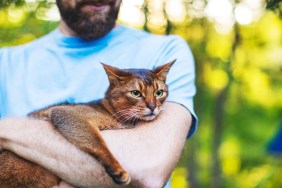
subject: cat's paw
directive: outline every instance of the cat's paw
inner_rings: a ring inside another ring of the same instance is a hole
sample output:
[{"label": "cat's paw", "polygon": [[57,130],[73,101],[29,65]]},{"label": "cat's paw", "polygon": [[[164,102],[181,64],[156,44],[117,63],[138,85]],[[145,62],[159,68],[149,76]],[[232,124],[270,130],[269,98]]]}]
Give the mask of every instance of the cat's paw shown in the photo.
[{"label": "cat's paw", "polygon": [[109,171],[107,170],[108,173],[116,184],[123,185],[128,185],[130,183],[131,179],[127,172],[123,170],[118,171],[114,172]]}]

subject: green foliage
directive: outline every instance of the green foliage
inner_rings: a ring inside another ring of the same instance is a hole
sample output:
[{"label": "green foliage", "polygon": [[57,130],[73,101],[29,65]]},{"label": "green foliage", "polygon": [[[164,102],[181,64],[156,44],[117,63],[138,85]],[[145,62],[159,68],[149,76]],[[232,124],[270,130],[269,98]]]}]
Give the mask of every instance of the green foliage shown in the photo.
[{"label": "green foliage", "polygon": [[0,11],[0,47],[7,46],[13,46],[23,44],[33,40],[49,32],[58,26],[58,22],[48,20],[44,20],[42,14],[45,14],[44,10],[50,8],[52,4],[50,3],[36,2],[26,4],[21,5],[23,6],[18,7],[13,4]]},{"label": "green foliage", "polygon": [[[182,157],[172,177],[172,185],[177,188],[182,187],[215,187],[214,179],[218,179],[221,183],[219,187],[233,188],[237,187],[254,188],[267,187],[271,188],[282,187],[280,175],[282,173],[281,160],[267,153],[266,147],[278,128],[279,122],[281,122],[282,106],[282,22],[280,15],[282,5],[280,0],[271,0],[267,2],[267,7],[259,18],[246,25],[235,23],[229,32],[220,32],[216,23],[206,16],[193,16],[191,12],[199,13],[203,8],[194,1],[183,1],[186,9],[184,20],[179,21],[178,14],[172,14],[167,10],[162,12],[165,16],[160,15],[159,9],[153,10],[151,1],[147,0],[146,5],[142,5],[141,10],[147,10],[145,22],[138,25],[151,32],[162,34],[170,33],[182,36],[189,44],[195,56],[197,76],[197,85],[198,91],[195,100],[195,108],[199,118],[199,125],[196,134],[188,141]],[[22,0],[14,1],[1,0],[0,7],[7,7],[0,11],[0,47],[19,45],[35,39],[49,32],[58,26],[58,21],[51,20],[48,11],[52,9],[55,1],[37,1],[23,4]],[[120,23],[130,24],[125,20],[119,19]],[[219,174],[213,172],[217,170],[215,167],[219,168]],[[129,11],[125,8],[120,11]],[[19,7],[15,5],[23,5]]]},{"label": "green foliage", "polygon": [[279,8],[280,4],[281,4],[281,0],[269,0],[267,3],[267,7],[266,8],[270,9],[274,9]]},{"label": "green foliage", "polygon": [[268,3],[267,4],[266,8],[271,10],[275,12],[281,17],[282,17],[282,4],[281,0],[270,0],[266,2]]},{"label": "green foliage", "polygon": [[25,1],[23,0],[1,0],[0,3],[0,9],[3,8],[5,8],[13,4],[17,6],[19,6],[23,5]]}]

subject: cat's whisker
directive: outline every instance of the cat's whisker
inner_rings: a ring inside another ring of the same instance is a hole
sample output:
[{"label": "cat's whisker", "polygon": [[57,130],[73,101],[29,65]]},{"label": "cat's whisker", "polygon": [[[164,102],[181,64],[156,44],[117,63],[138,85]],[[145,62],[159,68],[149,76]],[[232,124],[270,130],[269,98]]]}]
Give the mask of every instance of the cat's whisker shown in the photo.
[{"label": "cat's whisker", "polygon": [[135,113],[135,110],[131,109],[127,109],[119,111],[112,115],[116,117],[117,116],[118,118],[118,116],[132,113]]},{"label": "cat's whisker", "polygon": [[125,112],[123,111],[129,111],[133,109],[124,109],[122,110],[121,110],[115,113]]},{"label": "cat's whisker", "polygon": [[129,109],[124,109],[126,110],[121,110],[119,111],[112,115],[115,115],[113,116],[124,113],[125,112],[131,112],[131,110]]},{"label": "cat's whisker", "polygon": [[167,106],[168,105],[164,104],[160,106],[159,109],[161,111],[165,110]]},{"label": "cat's whisker", "polygon": [[116,116],[114,115],[120,115],[121,114],[135,112],[133,110],[129,109],[125,110],[123,110],[119,111],[112,115]]},{"label": "cat's whisker", "polygon": [[137,108],[139,109],[135,108],[134,107],[134,112],[138,114],[142,114],[144,112],[144,108]]},{"label": "cat's whisker", "polygon": [[139,118],[136,116],[135,116],[131,124],[130,125],[132,126],[136,124],[134,122],[138,121]]},{"label": "cat's whisker", "polygon": [[134,117],[136,117],[134,114],[130,116],[129,116],[122,120],[124,121],[120,122],[123,124],[128,122],[128,121]]},{"label": "cat's whisker", "polygon": [[[140,69],[138,71],[124,70],[116,68],[103,64],[106,73],[109,79],[109,84],[113,87],[109,87],[105,94],[104,98],[98,101],[93,101],[89,103],[75,104],[58,104],[47,107],[29,114],[28,117],[35,119],[39,119],[51,122],[66,139],[79,148],[83,150],[87,147],[87,152],[93,157],[99,160],[113,180],[119,184],[125,184],[130,182],[127,172],[120,166],[118,162],[103,142],[103,138],[100,134],[100,130],[117,129],[133,128],[139,121],[144,122],[152,121],[161,111],[166,109],[164,102],[167,96],[162,93],[168,94],[167,87],[164,81],[169,69],[173,63],[161,66],[151,72],[151,71]],[[52,174],[45,174],[40,170],[33,170],[28,170],[33,181],[40,186],[28,186],[31,187],[52,187],[56,185],[59,178],[54,179]],[[41,178],[55,182],[47,186],[46,182],[41,182]],[[113,83],[126,77],[120,84]],[[21,182],[23,178],[20,176],[19,181],[10,181],[13,182]],[[9,187],[27,187],[25,186],[8,186]],[[0,179],[0,188],[2,183]],[[30,185],[28,181],[26,185]],[[151,84],[148,84],[148,79]],[[143,92],[147,95],[142,95]],[[7,160],[3,160],[5,163]],[[16,172],[20,174],[22,172]]]},{"label": "cat's whisker", "polygon": [[[132,118],[137,116],[137,115],[134,110],[129,110],[125,111],[119,111],[119,113],[117,113],[113,116],[120,121],[122,123],[124,123],[129,120],[132,119]],[[122,120],[119,120],[120,119]]]},{"label": "cat's whisker", "polygon": [[167,103],[164,103],[160,106],[162,107],[166,107],[167,105]]},{"label": "cat's whisker", "polygon": [[127,117],[136,116],[136,114],[131,112],[126,112],[128,113],[125,113],[114,116],[116,119],[121,119],[123,117]]},{"label": "cat's whisker", "polygon": [[166,109],[166,107],[161,107],[160,106],[159,111],[162,111]]}]

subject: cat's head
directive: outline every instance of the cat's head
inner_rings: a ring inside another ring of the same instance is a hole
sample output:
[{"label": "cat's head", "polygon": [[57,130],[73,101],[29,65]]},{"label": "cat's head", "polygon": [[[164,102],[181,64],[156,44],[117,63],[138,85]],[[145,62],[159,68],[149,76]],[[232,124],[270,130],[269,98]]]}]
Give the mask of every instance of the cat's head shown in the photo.
[{"label": "cat's head", "polygon": [[168,95],[168,89],[165,83],[167,75],[171,67],[176,60],[174,60],[171,62],[158,67],[153,70],[143,69],[120,69],[104,64],[103,65],[109,80],[110,86],[106,93],[106,99],[111,107],[114,117],[123,123],[136,122],[139,120],[145,121],[149,121],[154,119],[164,108],[164,102]]}]

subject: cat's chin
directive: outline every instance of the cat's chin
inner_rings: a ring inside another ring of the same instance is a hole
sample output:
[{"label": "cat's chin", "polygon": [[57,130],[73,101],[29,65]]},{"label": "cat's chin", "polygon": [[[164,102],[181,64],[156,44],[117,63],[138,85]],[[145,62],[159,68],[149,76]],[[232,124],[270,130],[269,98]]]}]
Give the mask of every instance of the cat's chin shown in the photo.
[{"label": "cat's chin", "polygon": [[155,119],[156,117],[156,115],[146,115],[148,116],[144,116],[141,118],[140,119],[144,121],[151,121]]}]

